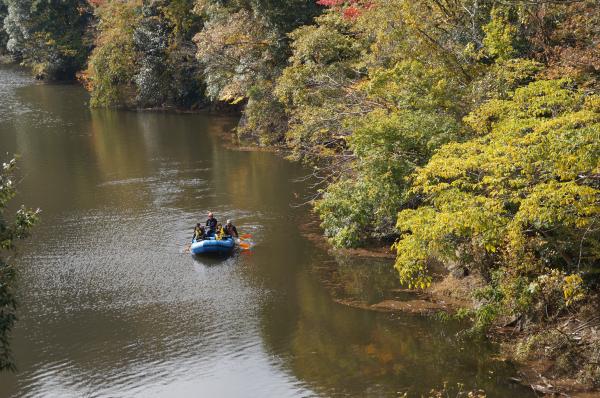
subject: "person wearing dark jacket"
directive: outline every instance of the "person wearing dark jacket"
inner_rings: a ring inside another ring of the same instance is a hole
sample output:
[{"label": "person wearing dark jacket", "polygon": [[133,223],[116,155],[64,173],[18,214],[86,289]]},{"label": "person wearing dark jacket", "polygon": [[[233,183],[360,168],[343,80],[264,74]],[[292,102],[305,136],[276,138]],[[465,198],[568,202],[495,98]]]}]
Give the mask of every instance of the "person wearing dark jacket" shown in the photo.
[{"label": "person wearing dark jacket", "polygon": [[206,225],[207,229],[206,234],[208,235],[212,235],[216,234],[218,221],[217,220],[214,216],[212,212],[208,212],[208,218],[205,225]]},{"label": "person wearing dark jacket", "polygon": [[231,236],[237,238],[239,237],[236,227],[233,225],[231,220],[227,220],[227,222],[225,226],[224,227],[224,231],[226,235]]}]

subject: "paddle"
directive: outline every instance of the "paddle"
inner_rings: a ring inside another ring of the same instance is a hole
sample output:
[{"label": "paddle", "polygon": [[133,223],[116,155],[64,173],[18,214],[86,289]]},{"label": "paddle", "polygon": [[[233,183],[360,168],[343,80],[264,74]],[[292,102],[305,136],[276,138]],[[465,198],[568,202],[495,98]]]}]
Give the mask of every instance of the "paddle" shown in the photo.
[{"label": "paddle", "polygon": [[246,242],[242,242],[242,240],[252,238],[252,235],[250,234],[244,234],[239,236],[237,242],[238,246],[244,250],[248,250],[252,247],[251,246],[250,244]]},{"label": "paddle", "polygon": [[240,247],[245,250],[249,250],[251,246],[249,243],[244,242],[240,242],[238,243],[239,247]]}]

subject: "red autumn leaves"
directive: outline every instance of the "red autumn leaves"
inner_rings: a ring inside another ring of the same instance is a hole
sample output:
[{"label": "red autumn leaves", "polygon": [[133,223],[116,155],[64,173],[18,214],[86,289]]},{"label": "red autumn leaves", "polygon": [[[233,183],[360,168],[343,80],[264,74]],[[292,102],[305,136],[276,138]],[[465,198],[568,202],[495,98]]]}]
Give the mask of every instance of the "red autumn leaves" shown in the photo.
[{"label": "red autumn leaves", "polygon": [[360,15],[363,10],[368,9],[372,6],[372,2],[367,0],[317,0],[317,4],[339,10],[342,14],[345,19],[356,19]]}]

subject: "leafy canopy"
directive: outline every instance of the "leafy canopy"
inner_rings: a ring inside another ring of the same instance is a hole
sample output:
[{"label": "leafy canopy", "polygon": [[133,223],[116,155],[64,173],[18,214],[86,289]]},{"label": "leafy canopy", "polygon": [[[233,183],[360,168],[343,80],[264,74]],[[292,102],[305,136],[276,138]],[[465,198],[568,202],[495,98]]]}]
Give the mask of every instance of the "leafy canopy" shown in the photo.
[{"label": "leafy canopy", "polygon": [[92,17],[92,9],[87,0],[65,0],[59,1],[37,0],[3,0],[6,5],[7,14],[4,20],[4,29],[8,36],[7,49],[15,59],[33,68],[34,73],[40,78],[53,79],[73,79],[76,73],[84,67],[92,47],[90,24]]},{"label": "leafy canopy", "polygon": [[399,213],[397,227],[404,234],[395,246],[398,253],[396,265],[402,282],[419,286],[428,285],[430,278],[427,269],[427,259],[434,258],[444,261],[457,261],[475,258],[484,259],[481,265],[496,266],[500,259],[510,272],[539,274],[549,265],[573,272],[589,267],[597,267],[600,206],[599,176],[600,134],[600,96],[586,95],[567,79],[536,81],[517,89],[507,100],[490,100],[464,119],[480,136],[463,143],[451,143],[441,147],[426,165],[418,170],[413,180],[413,191],[426,199],[424,204],[416,209],[404,210]]}]

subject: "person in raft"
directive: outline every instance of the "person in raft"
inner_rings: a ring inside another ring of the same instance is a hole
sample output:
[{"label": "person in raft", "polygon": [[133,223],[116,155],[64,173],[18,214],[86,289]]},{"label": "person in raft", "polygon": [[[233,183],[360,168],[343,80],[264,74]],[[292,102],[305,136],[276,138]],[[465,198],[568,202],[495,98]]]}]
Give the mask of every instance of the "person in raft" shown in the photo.
[{"label": "person in raft", "polygon": [[214,216],[212,212],[208,212],[208,218],[205,225],[206,225],[206,234],[207,236],[214,235],[217,231],[217,227],[218,223],[217,219]]},{"label": "person in raft", "polygon": [[224,227],[224,234],[227,236],[231,236],[237,238],[239,237],[236,227],[233,225],[231,220],[229,219],[228,219],[225,226]]},{"label": "person in raft", "polygon": [[220,224],[218,224],[216,230],[217,231],[215,237],[216,240],[221,240],[225,237],[225,233],[222,225]]},{"label": "person in raft", "polygon": [[196,227],[195,227],[192,241],[201,241],[204,239],[205,235],[205,230],[203,226],[199,223],[197,223]]}]

